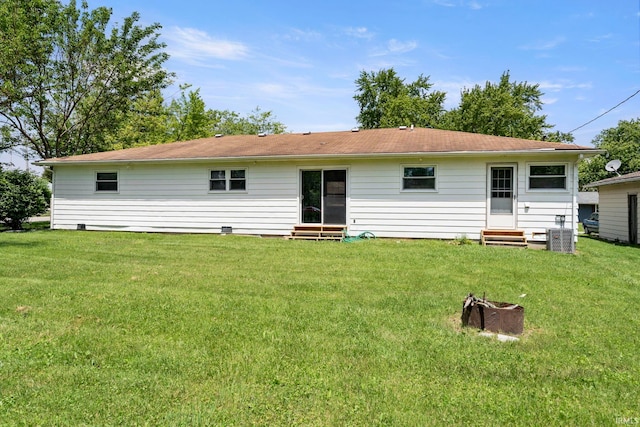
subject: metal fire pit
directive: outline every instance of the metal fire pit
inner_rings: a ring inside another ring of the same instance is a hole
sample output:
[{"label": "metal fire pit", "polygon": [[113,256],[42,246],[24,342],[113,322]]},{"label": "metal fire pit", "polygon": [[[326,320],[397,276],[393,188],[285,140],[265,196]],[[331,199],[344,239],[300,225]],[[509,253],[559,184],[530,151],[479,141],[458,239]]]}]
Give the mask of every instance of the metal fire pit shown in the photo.
[{"label": "metal fire pit", "polygon": [[497,333],[501,332],[511,334],[521,334],[523,331],[524,319],[524,307],[517,304],[513,304],[502,302],[489,301],[485,299],[476,298],[473,294],[469,294],[463,303],[462,318],[462,326],[469,326]]}]

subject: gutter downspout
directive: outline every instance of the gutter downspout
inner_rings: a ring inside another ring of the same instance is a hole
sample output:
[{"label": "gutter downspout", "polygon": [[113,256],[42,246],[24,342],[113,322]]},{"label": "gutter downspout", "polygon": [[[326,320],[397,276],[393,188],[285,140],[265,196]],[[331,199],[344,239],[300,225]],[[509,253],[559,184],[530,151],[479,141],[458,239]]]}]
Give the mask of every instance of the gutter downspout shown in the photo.
[{"label": "gutter downspout", "polygon": [[577,245],[578,239],[578,228],[579,230],[578,221],[578,200],[577,200],[579,188],[579,166],[580,162],[584,159],[584,155],[581,153],[578,158],[574,164],[574,169],[573,173],[574,177],[574,183],[575,183],[572,187],[572,197],[573,201],[572,206],[572,226],[574,229],[574,245]]},{"label": "gutter downspout", "polygon": [[50,165],[51,175],[51,187],[50,212],[50,229],[53,230],[54,228],[55,204],[55,200],[56,180],[56,175],[54,171],[54,167]]}]

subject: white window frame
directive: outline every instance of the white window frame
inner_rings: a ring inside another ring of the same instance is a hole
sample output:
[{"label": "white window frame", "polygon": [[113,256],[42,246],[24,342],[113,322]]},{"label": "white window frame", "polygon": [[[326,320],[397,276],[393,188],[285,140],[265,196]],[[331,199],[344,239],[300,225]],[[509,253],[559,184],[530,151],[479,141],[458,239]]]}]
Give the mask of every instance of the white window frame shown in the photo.
[{"label": "white window frame", "polygon": [[[95,171],[94,176],[94,193],[119,193],[120,188],[119,181],[120,176],[119,171],[115,170],[103,170],[99,171]],[[98,189],[98,183],[112,183],[115,182],[116,186],[116,190],[104,190]],[[107,179],[100,180],[98,179],[100,174],[116,174],[116,180],[105,180]]]},{"label": "white window frame", "polygon": [[[569,164],[565,162],[536,162],[534,163],[527,163],[526,174],[527,174],[526,179],[527,191],[534,192],[569,192],[569,182],[570,178],[569,171]],[[565,184],[564,188],[531,188],[531,177],[536,178],[554,178],[563,177]],[[538,166],[564,166],[564,175],[531,175],[531,167],[535,167]]]},{"label": "white window frame", "polygon": [[[438,169],[437,165],[433,164],[403,164],[400,168],[400,192],[427,192],[432,193],[438,191]],[[404,188],[405,178],[405,170],[408,168],[433,168],[434,173],[433,177],[424,177],[425,180],[429,179],[433,179],[434,183],[434,188]]]},{"label": "white window frame", "polygon": [[[226,168],[213,168],[209,169],[208,174],[208,183],[209,193],[224,193],[228,192],[233,193],[247,193],[248,169],[243,167],[234,167]],[[211,182],[215,180],[211,176],[212,172],[217,172],[215,171],[220,171],[224,172],[225,176],[224,175],[225,189],[211,189]],[[244,189],[232,189],[231,182],[238,182],[240,181],[244,181]],[[236,171],[244,171],[244,178],[240,179],[232,177],[232,172]]]}]

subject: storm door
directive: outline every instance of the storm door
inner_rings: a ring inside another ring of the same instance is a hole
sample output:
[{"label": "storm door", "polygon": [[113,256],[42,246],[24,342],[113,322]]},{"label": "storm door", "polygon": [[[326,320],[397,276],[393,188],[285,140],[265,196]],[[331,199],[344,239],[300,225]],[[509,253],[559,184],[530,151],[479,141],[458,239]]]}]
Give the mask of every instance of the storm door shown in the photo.
[{"label": "storm door", "polygon": [[346,170],[301,170],[301,222],[307,224],[346,224]]},{"label": "storm door", "polygon": [[516,191],[517,187],[516,182],[516,165],[497,165],[495,166],[490,166],[488,172],[488,203],[487,228],[494,229],[515,229],[516,223]]},{"label": "storm door", "polygon": [[346,224],[346,170],[328,170],[323,172],[323,224]]}]

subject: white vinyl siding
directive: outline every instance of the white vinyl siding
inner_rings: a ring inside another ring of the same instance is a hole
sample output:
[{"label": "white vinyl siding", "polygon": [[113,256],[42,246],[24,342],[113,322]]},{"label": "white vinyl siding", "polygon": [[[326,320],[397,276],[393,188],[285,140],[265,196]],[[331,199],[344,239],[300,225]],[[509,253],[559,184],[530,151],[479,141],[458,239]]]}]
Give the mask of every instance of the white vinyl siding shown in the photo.
[{"label": "white vinyl siding", "polygon": [[[443,157],[431,159],[406,158],[365,160],[359,159],[328,161],[290,161],[246,163],[230,162],[213,165],[205,162],[195,163],[132,164],[118,169],[118,193],[95,192],[95,169],[89,166],[55,165],[52,228],[76,229],[78,224],[85,224],[88,230],[148,231],[220,233],[223,226],[231,226],[234,234],[288,235],[294,226],[300,222],[300,169],[347,169],[346,221],[350,235],[370,230],[378,237],[454,239],[464,236],[479,240],[480,231],[486,227],[487,213],[487,165],[495,162],[493,157]],[[555,215],[566,215],[568,228],[577,221],[577,205],[572,188],[577,184],[577,169],[573,165],[578,155],[567,154],[562,156],[554,155],[553,160],[567,165],[567,191],[555,192],[527,191],[527,165],[535,160],[524,156],[503,156],[498,160],[518,164],[517,229],[524,229],[528,238],[533,232],[555,227]],[[434,165],[438,191],[403,191],[402,186],[404,166]],[[229,170],[246,170],[246,191],[210,191],[211,170],[225,170],[225,186],[230,178]],[[550,154],[546,153],[539,156],[546,160]]]},{"label": "white vinyl siding", "polygon": [[[575,158],[572,162],[568,158],[560,159],[556,162],[527,162],[527,167],[521,170],[519,179],[520,183],[518,202],[518,228],[527,231],[527,237],[531,239],[531,232],[543,232],[551,228],[559,228],[560,224],[556,220],[556,216],[561,215],[565,216],[565,228],[573,229],[574,235],[574,240],[577,240],[578,205],[577,201],[578,169],[575,165]],[[566,183],[566,189],[560,190],[529,190],[529,164],[540,165],[552,164],[559,165],[565,165]],[[537,239],[544,239],[543,235]]]},{"label": "white vinyl siding", "polygon": [[352,234],[369,231],[380,237],[431,238],[455,238],[464,235],[470,238],[479,238],[479,234],[485,223],[485,163],[473,160],[462,162],[449,159],[437,161],[438,192],[402,191],[402,168],[398,168],[398,161],[383,161],[376,163],[362,162],[354,163],[351,168],[350,220],[349,225]]},{"label": "white vinyl siding", "polygon": [[[599,194],[599,236],[604,239],[614,241],[629,242],[628,205],[628,194],[636,194],[640,195],[640,182],[608,185],[602,186],[598,188]],[[638,222],[640,225],[640,217]]]},{"label": "white vinyl siding", "polygon": [[[487,165],[491,159],[466,158],[462,159],[437,159],[437,192],[402,192],[402,183],[396,179],[397,161],[368,162],[354,162],[351,167],[350,209],[348,218],[349,232],[353,234],[369,231],[380,237],[433,238],[451,239],[465,236],[472,239],[479,239],[480,231],[486,227],[487,203]],[[559,226],[555,221],[556,215],[566,215],[566,228],[577,222],[577,205],[571,191],[553,192],[527,192],[526,160],[508,159],[518,164],[518,184],[517,221],[516,228],[524,230],[529,239],[535,233]],[[573,177],[574,168],[567,166],[567,188],[577,183],[577,168]]]},{"label": "white vinyl siding", "polygon": [[[119,170],[119,193],[97,193],[93,191],[92,169],[85,167],[56,167],[54,185],[55,213],[51,228],[76,229],[77,224],[85,224],[88,230],[101,230],[191,232],[218,233],[224,225],[233,227],[233,233],[287,235],[297,220],[297,199],[296,168],[256,167],[251,169],[252,183],[252,195],[242,191],[209,192],[209,181],[205,179],[210,168],[205,165],[184,165],[135,165]],[[235,170],[246,169],[242,167],[226,167]]]}]

